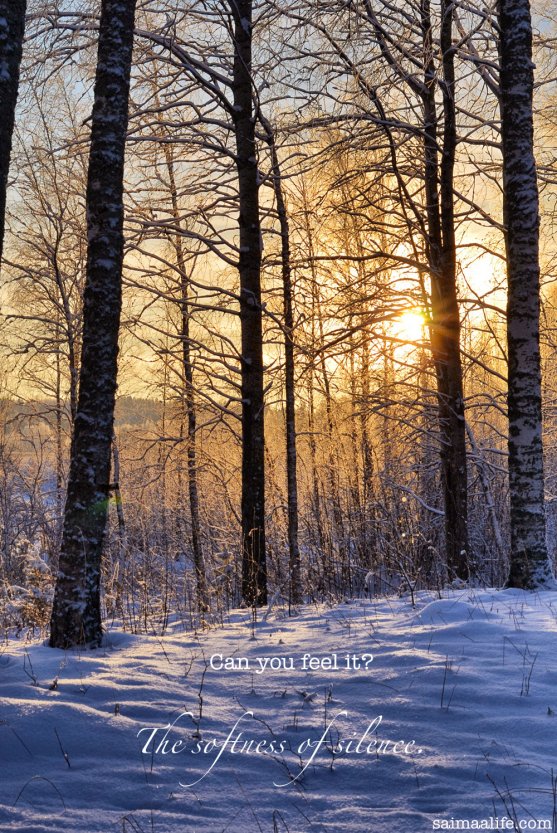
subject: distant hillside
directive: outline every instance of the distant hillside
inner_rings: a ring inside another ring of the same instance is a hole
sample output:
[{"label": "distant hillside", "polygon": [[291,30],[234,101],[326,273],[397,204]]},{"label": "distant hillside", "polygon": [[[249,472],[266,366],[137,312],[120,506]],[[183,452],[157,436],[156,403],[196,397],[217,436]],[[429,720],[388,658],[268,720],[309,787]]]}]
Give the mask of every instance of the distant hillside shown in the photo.
[{"label": "distant hillside", "polygon": [[119,425],[140,425],[150,422],[154,422],[161,418],[162,414],[162,403],[159,401],[128,396],[117,399],[116,405],[116,423]]},{"label": "distant hillside", "polygon": [[[118,399],[116,403],[116,425],[140,425],[157,421],[162,416],[162,403],[155,400],[125,396]],[[10,423],[22,418],[30,418],[36,425],[36,418],[40,418],[43,423],[54,424],[56,409],[54,400],[19,402],[11,400],[1,400],[0,405],[0,412],[5,423]]]}]

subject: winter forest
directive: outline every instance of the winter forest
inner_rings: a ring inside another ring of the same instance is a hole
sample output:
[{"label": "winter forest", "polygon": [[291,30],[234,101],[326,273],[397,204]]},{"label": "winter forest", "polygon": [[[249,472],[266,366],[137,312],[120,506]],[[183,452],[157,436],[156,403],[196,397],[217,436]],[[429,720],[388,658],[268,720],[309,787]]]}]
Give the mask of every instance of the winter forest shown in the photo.
[{"label": "winter forest", "polygon": [[102,618],[116,617],[132,630],[164,630],[170,611],[193,623],[219,616],[231,607],[287,604],[443,586],[451,582],[531,588],[548,585],[556,542],[555,227],[555,10],[550,3],[411,2],[310,0],[183,3],[121,0],[59,4],[5,0],[0,10],[1,158],[3,233],[1,360],[1,628],[48,628],[54,598],[51,643],[60,646],[99,641]]},{"label": "winter forest", "polygon": [[557,830],[557,777],[554,766],[557,498],[557,3],[549,0],[0,0],[0,827],[22,833],[227,833],[386,833],[438,829]]}]

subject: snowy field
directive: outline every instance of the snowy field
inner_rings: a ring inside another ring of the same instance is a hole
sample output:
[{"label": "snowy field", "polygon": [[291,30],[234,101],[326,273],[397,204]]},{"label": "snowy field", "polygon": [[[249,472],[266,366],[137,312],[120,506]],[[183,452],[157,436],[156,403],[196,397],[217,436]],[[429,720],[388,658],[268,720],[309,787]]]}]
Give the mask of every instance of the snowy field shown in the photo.
[{"label": "snowy field", "polygon": [[137,637],[110,630],[103,650],[65,653],[35,643],[9,642],[0,654],[0,830],[38,831],[179,833],[309,833],[313,832],[402,833],[454,828],[455,820],[470,820],[473,830],[504,823],[500,829],[555,829],[557,723],[557,592],[530,594],[511,590],[453,592],[440,599],[429,593],[418,594],[416,611],[407,598],[354,601],[334,607],[308,606],[292,619],[277,610],[253,628],[248,612],[234,611],[223,626],[195,636],[176,628],[163,637]]}]

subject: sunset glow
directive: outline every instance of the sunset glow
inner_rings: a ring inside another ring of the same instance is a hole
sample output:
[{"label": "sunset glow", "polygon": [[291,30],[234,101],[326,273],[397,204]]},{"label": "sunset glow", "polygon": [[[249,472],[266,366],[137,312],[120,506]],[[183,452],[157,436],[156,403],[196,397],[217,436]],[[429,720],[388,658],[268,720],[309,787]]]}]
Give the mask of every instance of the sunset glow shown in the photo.
[{"label": "sunset glow", "polygon": [[424,312],[418,308],[413,309],[409,309],[393,320],[392,327],[393,335],[398,339],[414,343],[421,342],[424,337],[424,330],[426,322]]}]

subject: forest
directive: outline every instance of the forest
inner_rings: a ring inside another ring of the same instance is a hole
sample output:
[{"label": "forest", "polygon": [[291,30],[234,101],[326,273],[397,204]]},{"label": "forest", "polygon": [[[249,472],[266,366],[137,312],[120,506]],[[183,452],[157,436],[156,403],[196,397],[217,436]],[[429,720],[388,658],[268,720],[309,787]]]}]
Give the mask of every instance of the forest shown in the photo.
[{"label": "forest", "polygon": [[552,563],[557,543],[557,250],[555,246],[557,7],[548,0],[364,0],[0,0],[0,625],[4,637],[28,631],[49,636],[51,647],[100,644],[105,623],[115,620],[132,633],[164,633],[172,616],[193,628],[220,621],[231,608],[295,610],[300,604],[454,587],[555,588]]}]

